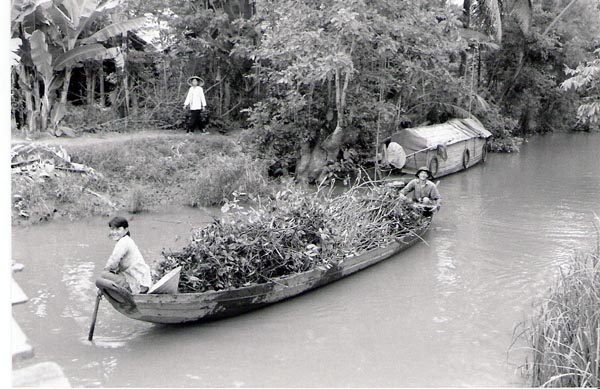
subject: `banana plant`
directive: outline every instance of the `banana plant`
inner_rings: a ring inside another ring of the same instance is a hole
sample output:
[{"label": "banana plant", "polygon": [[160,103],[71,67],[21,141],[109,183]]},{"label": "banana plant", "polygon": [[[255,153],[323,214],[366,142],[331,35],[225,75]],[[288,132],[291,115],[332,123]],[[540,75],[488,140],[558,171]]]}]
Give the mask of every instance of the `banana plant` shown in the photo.
[{"label": "banana plant", "polygon": [[[106,48],[103,43],[111,38],[140,27],[146,22],[144,17],[109,24],[86,38],[81,36],[87,34],[95,21],[101,21],[106,12],[120,6],[123,0],[14,0],[11,12],[13,36],[18,34],[17,39],[27,40],[28,44],[22,45],[19,53],[25,60],[19,66],[23,67],[17,72],[23,80],[36,83],[40,79],[43,84],[43,95],[39,96],[40,104],[39,110],[40,126],[41,131],[47,130],[55,134],[66,132],[66,128],[60,128],[59,123],[64,116],[72,69],[86,61],[95,60],[114,59],[118,68],[123,66],[123,57],[118,47]],[[32,62],[31,69],[35,74],[31,77],[23,77],[26,61]],[[60,88],[60,98],[56,99],[56,92]]]},{"label": "banana plant", "polygon": [[65,83],[61,96],[61,103],[65,105],[73,66],[90,59],[106,58],[110,52],[105,51],[99,43],[104,42],[111,38],[135,29],[142,27],[145,22],[145,17],[142,17],[108,25],[87,38],[80,38],[83,32],[96,20],[108,11],[118,7],[122,2],[118,0],[112,0],[105,2],[101,0],[55,0],[54,4],[47,11],[50,20],[63,31],[64,37],[60,43],[64,53],[56,61],[57,70],[65,70]]}]

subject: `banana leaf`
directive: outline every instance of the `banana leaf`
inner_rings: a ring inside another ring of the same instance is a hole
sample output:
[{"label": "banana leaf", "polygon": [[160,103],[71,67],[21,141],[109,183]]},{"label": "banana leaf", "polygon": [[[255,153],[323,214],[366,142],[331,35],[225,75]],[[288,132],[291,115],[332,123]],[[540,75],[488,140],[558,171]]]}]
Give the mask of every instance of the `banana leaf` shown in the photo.
[{"label": "banana leaf", "polygon": [[39,6],[46,3],[49,3],[53,0],[37,0],[33,1],[21,0],[12,0],[11,17],[11,21],[14,23],[21,23],[27,16],[36,11]]},{"label": "banana leaf", "polygon": [[106,53],[106,48],[99,44],[93,44],[91,45],[86,45],[77,47],[71,50],[58,57],[53,64],[55,69],[60,70],[68,66],[72,66],[82,61],[90,59],[94,59],[103,54]]},{"label": "banana leaf", "polygon": [[95,12],[98,7],[99,0],[63,0],[62,4],[67,12],[71,22],[76,30],[80,23],[90,16]]},{"label": "banana leaf", "polygon": [[112,24],[98,31],[91,36],[83,40],[84,44],[100,42],[106,41],[110,38],[127,32],[142,27],[146,21],[146,17],[141,17],[133,19],[122,22]]},{"label": "banana leaf", "polygon": [[39,30],[35,30],[29,39],[31,48],[31,57],[34,65],[44,80],[44,83],[49,86],[53,75],[52,61],[52,57],[49,53],[45,34]]}]

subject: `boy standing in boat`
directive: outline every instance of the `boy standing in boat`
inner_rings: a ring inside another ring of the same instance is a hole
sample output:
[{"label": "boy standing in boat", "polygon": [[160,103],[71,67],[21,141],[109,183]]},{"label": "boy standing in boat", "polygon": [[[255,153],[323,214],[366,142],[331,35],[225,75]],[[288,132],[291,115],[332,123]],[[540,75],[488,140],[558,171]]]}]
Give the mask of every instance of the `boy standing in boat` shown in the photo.
[{"label": "boy standing in boat", "polygon": [[[415,174],[416,178],[410,181],[400,192],[400,199],[403,201],[409,200],[419,208],[423,208],[425,216],[430,216],[432,212],[436,211],[440,206],[441,197],[436,185],[431,180],[435,179],[427,167],[420,167]],[[410,194],[410,198],[406,196]]]},{"label": "boy standing in boat", "polygon": [[192,76],[187,80],[190,87],[184,103],[184,110],[188,105],[190,108],[191,115],[188,128],[186,132],[189,133],[193,133],[196,128],[200,129],[203,133],[207,133],[204,128],[203,111],[207,105],[202,87],[204,82],[199,76]]}]

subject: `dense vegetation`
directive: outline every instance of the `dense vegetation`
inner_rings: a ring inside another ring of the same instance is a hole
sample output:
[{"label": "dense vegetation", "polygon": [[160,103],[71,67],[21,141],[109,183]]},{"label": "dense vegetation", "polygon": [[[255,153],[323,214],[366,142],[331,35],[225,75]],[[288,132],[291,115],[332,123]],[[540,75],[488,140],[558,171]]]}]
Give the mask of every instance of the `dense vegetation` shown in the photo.
[{"label": "dense vegetation", "polygon": [[527,366],[532,386],[537,387],[600,387],[600,296],[597,289],[600,284],[600,252],[597,247],[593,252],[577,254],[561,272],[558,281],[538,308],[530,323],[522,334],[532,349],[532,357]]},{"label": "dense vegetation", "polygon": [[329,191],[323,189],[314,193],[305,192],[293,185],[265,200],[261,200],[251,207],[240,207],[235,199],[224,206],[224,216],[205,227],[194,232],[191,243],[178,252],[163,252],[164,259],[155,265],[154,278],[158,280],[172,269],[182,266],[179,292],[200,292],[240,287],[269,281],[276,278],[317,268],[330,269],[344,259],[359,255],[365,251],[390,244],[396,238],[415,231],[429,220],[409,205],[397,204],[397,189],[386,187],[361,184],[353,187],[342,195],[334,195]]},{"label": "dense vegetation", "polygon": [[72,132],[149,128],[177,129],[186,121],[182,106],[188,75],[199,74],[204,78],[213,128],[247,128],[245,141],[256,146],[255,152],[309,182],[353,165],[374,159],[376,141],[404,125],[443,121],[449,118],[474,114],[495,134],[494,150],[514,150],[513,137],[549,131],[598,128],[598,60],[600,7],[595,0],[560,0],[526,1],[468,0],[460,7],[443,0],[399,1],[380,0],[282,1],[256,0],[71,0],[14,0],[12,9],[13,85],[13,129],[30,135],[46,130],[57,135]]}]

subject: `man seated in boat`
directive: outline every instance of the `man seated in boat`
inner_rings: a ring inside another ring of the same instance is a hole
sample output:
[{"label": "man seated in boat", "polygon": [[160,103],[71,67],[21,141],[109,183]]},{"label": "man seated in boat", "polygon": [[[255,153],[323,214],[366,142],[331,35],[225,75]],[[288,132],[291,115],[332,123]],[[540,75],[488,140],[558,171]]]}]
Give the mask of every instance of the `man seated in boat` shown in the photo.
[{"label": "man seated in boat", "polygon": [[427,167],[420,167],[415,174],[416,178],[410,181],[400,192],[400,197],[401,201],[410,201],[411,204],[422,212],[424,216],[430,216],[439,209],[440,205],[441,197],[436,185],[432,181],[434,178],[432,174]]}]

